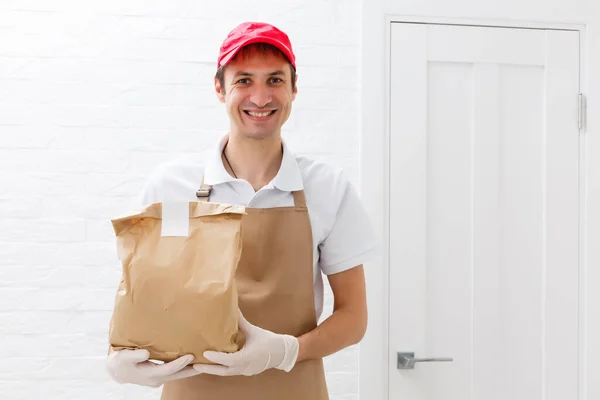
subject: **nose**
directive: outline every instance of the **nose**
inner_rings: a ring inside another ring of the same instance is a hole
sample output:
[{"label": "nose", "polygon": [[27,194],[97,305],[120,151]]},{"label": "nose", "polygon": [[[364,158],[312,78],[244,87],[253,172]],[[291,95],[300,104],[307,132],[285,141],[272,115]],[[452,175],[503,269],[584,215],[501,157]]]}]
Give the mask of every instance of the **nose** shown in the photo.
[{"label": "nose", "polygon": [[260,108],[264,107],[272,101],[272,98],[270,89],[264,85],[255,85],[252,92],[250,97],[250,101]]}]

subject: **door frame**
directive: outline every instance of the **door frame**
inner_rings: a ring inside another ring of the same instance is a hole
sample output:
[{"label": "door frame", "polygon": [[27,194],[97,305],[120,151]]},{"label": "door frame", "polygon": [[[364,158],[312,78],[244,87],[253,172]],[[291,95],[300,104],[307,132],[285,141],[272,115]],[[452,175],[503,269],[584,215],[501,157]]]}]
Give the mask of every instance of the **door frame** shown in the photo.
[{"label": "door frame", "polygon": [[[389,185],[390,81],[391,27],[393,23],[443,24],[450,25],[561,30],[578,31],[580,36],[580,93],[588,94],[587,69],[587,36],[585,24],[525,21],[408,16],[384,14],[384,1],[362,0],[362,14],[360,86],[360,120],[359,147],[360,169],[359,187],[361,196],[369,213],[381,243],[381,254],[377,259],[366,265],[367,289],[369,312],[369,324],[367,332],[359,347],[359,400],[373,399],[389,400],[389,339],[389,273],[390,269],[389,250]],[[588,241],[587,200],[589,195],[586,180],[589,175],[587,159],[587,120],[580,132],[580,156],[579,197],[580,201],[579,284],[579,383],[580,391],[579,400],[585,400],[587,396],[586,350],[587,346],[587,290],[588,250],[586,245]]]}]

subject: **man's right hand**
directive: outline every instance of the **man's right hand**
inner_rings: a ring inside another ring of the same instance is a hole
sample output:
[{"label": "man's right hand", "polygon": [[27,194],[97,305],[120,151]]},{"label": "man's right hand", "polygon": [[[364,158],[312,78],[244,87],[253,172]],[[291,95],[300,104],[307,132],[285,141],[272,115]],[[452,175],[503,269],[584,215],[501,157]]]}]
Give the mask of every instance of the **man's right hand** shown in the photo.
[{"label": "man's right hand", "polygon": [[149,361],[149,350],[139,349],[133,350],[125,349],[116,351],[112,349],[108,356],[106,364],[106,368],[108,373],[112,379],[119,383],[129,383],[157,388],[166,382],[172,380],[184,378],[200,374],[201,372],[195,370],[190,364],[194,357],[191,355],[185,355],[167,363],[159,364]]}]

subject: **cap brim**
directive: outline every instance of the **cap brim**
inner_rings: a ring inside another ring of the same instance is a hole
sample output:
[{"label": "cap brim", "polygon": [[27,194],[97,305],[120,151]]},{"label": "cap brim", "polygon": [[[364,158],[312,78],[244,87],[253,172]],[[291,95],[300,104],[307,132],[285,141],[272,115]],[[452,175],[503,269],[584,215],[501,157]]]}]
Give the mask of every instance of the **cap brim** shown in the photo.
[{"label": "cap brim", "polygon": [[285,45],[279,41],[269,37],[257,36],[259,37],[252,37],[245,40],[233,49],[221,59],[219,67],[225,65],[231,61],[239,52],[242,48],[250,44],[257,43],[265,43],[270,44],[278,48],[282,52],[289,62],[293,64],[288,55],[288,51]]}]

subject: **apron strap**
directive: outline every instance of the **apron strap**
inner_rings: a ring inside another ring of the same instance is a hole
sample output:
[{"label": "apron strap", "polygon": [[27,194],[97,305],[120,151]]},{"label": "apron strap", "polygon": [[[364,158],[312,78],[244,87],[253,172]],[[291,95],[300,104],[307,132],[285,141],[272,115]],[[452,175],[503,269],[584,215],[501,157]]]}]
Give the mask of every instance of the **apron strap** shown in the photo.
[{"label": "apron strap", "polygon": [[200,187],[196,192],[196,196],[198,199],[198,201],[204,202],[208,202],[212,189],[213,188],[209,185],[204,184],[204,177],[203,175],[202,180]]},{"label": "apron strap", "polygon": [[294,200],[295,206],[298,207],[306,207],[306,202],[305,195],[303,190],[298,190],[300,191],[294,191],[292,192]]}]

